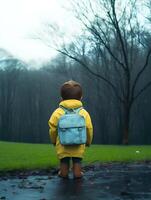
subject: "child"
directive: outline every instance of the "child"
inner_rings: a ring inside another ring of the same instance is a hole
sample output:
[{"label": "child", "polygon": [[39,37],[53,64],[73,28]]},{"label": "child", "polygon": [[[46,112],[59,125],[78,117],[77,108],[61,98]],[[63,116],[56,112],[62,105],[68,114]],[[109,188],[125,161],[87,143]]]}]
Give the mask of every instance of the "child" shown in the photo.
[{"label": "child", "polygon": [[73,167],[73,172],[74,178],[82,178],[81,163],[85,149],[85,146],[89,146],[91,144],[93,135],[93,129],[90,116],[86,110],[82,108],[80,109],[79,114],[80,115],[84,117],[86,126],[86,144],[72,145],[62,145],[59,138],[58,133],[58,122],[61,116],[65,115],[65,110],[62,108],[69,109],[77,109],[83,106],[81,101],[82,97],[82,88],[80,84],[76,82],[71,80],[72,81],[65,82],[61,87],[61,91],[60,89],[62,99],[61,103],[59,105],[60,107],[55,110],[50,118],[48,123],[50,128],[49,131],[50,137],[52,142],[56,147],[56,149],[57,155],[60,160],[60,170],[58,174],[60,177],[64,178],[68,178],[68,174],[70,166],[70,159],[72,159]]}]

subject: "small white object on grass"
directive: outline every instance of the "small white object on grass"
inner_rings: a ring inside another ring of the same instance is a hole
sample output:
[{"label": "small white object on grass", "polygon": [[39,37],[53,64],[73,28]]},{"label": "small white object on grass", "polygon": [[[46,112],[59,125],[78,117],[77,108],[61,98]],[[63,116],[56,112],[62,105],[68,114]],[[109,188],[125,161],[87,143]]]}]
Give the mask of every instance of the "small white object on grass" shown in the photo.
[{"label": "small white object on grass", "polygon": [[141,152],[137,150],[136,153],[140,153]]}]

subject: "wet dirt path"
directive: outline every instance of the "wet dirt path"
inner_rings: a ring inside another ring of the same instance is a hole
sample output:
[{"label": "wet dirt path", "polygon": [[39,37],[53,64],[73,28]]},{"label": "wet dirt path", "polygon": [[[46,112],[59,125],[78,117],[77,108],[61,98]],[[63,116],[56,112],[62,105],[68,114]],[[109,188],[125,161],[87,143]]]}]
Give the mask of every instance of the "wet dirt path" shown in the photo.
[{"label": "wet dirt path", "polygon": [[85,168],[84,178],[80,180],[74,180],[71,173],[69,180],[64,180],[58,177],[56,173],[55,174],[50,172],[42,175],[43,174],[27,175],[21,174],[13,176],[7,175],[0,177],[0,199],[15,200],[65,200],[85,200],[104,200],[102,199],[110,200],[114,200],[127,199],[132,200],[143,199],[147,200],[151,199],[151,163],[140,163],[138,164],[107,164],[99,165],[99,164],[91,166]]}]

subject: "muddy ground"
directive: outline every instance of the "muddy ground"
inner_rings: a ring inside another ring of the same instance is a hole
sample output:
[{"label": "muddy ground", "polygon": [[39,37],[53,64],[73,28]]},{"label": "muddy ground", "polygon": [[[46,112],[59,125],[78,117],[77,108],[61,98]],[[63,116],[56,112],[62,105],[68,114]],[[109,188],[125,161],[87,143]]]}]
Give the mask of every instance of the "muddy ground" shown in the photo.
[{"label": "muddy ground", "polygon": [[97,164],[85,167],[84,168],[84,178],[80,180],[74,180],[70,171],[69,180],[63,180],[57,176],[57,170],[26,171],[25,172],[1,173],[0,176],[0,199],[15,200],[80,200],[118,200],[123,199],[132,200],[143,199],[147,200],[151,200],[151,162],[147,162],[143,163],[137,163],[123,164],[119,163],[103,164]]}]

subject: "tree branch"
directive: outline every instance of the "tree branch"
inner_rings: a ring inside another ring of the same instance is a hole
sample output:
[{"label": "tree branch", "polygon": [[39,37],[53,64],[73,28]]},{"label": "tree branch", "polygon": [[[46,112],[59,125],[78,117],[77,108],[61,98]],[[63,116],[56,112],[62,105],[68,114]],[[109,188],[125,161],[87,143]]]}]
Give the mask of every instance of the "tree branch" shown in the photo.
[{"label": "tree branch", "polygon": [[[111,56],[124,69],[125,72],[127,70],[126,66],[122,62],[121,63],[117,56],[115,56],[109,45],[106,44],[105,40],[107,41],[106,34],[101,27],[101,23],[99,24],[98,19],[102,20],[103,23],[106,25],[107,28],[107,24],[105,23],[105,19],[102,19],[97,15],[94,16],[98,20],[95,22],[95,24],[93,24],[94,22],[92,22],[89,19],[86,14],[86,16],[84,12],[81,13],[81,14],[85,20],[82,19],[82,17],[79,16],[77,17],[83,24],[87,28],[87,30],[89,30],[92,33],[93,36],[95,36],[96,39],[99,39],[99,41],[104,45],[104,47],[108,50],[109,53]],[[105,40],[101,36],[99,32],[100,31],[103,35],[104,36]],[[97,28],[95,27],[95,24],[97,25],[97,27],[99,28],[99,31],[97,30]],[[87,21],[87,23],[85,21]]]},{"label": "tree branch", "polygon": [[151,47],[149,51],[148,52],[148,53],[146,57],[146,61],[144,65],[140,71],[138,73],[136,77],[132,88],[131,96],[132,100],[134,98],[134,94],[137,83],[140,78],[142,74],[145,70],[148,65],[150,56],[151,54]]},{"label": "tree branch", "polygon": [[118,22],[115,9],[115,0],[112,0],[111,3],[112,11],[114,19],[112,18],[110,12],[108,12],[108,15],[113,24],[113,25],[115,28],[119,37],[119,38],[121,45],[122,49],[125,62],[125,64],[128,71],[129,67],[127,56],[125,49],[124,44],[121,33]]},{"label": "tree branch", "polygon": [[137,95],[136,94],[132,100],[132,104],[145,90],[151,86],[151,81],[149,82],[139,91]]},{"label": "tree branch", "polygon": [[89,68],[86,64],[76,57],[73,56],[68,53],[67,50],[64,51],[57,49],[56,50],[64,55],[65,55],[81,64],[88,72],[97,77],[103,80],[104,81],[109,85],[110,85],[110,86],[113,90],[116,96],[120,101],[124,103],[125,102],[124,99],[122,99],[119,95],[117,91],[117,88],[112,84],[114,83],[112,83],[104,77],[99,74],[96,73]]},{"label": "tree branch", "polygon": [[[109,53],[116,62],[121,66],[122,66],[122,67],[125,71],[126,69],[125,65],[121,62],[120,61],[113,53],[110,48],[109,45],[107,45],[100,35],[96,28],[93,26],[92,27],[92,28],[87,26],[87,27],[92,33],[96,35],[96,36],[105,47],[108,51]],[[101,32],[103,31],[102,29]],[[104,32],[103,34],[105,34]]]}]

